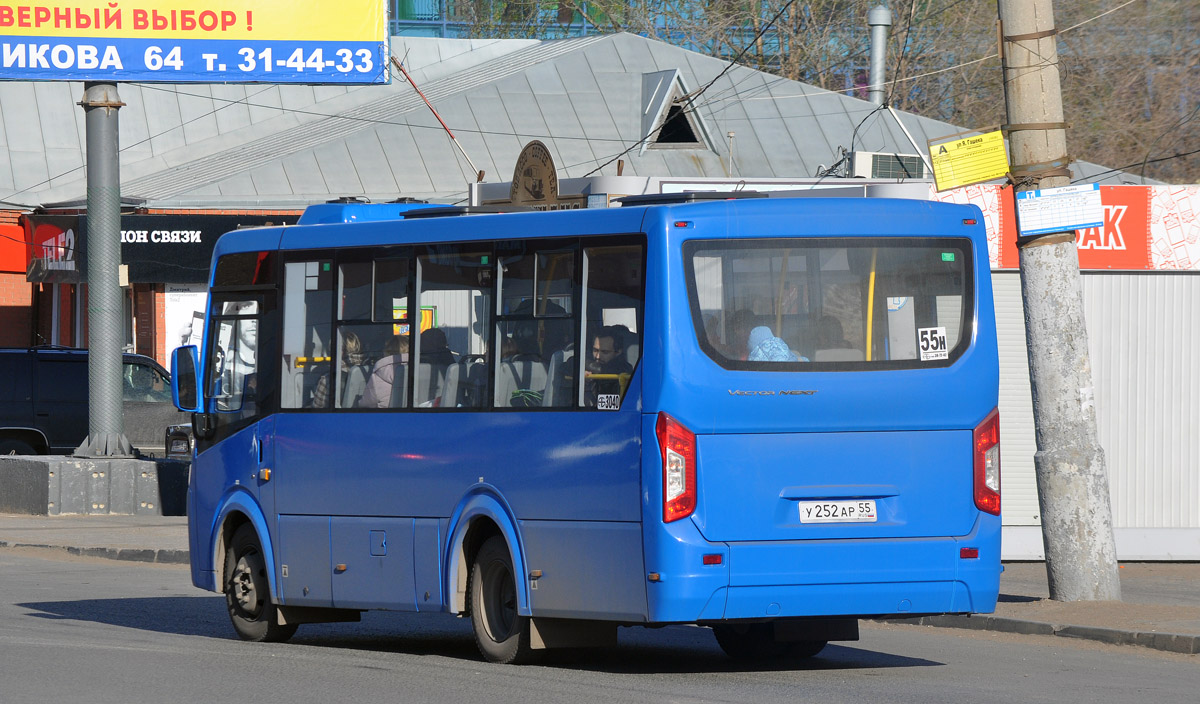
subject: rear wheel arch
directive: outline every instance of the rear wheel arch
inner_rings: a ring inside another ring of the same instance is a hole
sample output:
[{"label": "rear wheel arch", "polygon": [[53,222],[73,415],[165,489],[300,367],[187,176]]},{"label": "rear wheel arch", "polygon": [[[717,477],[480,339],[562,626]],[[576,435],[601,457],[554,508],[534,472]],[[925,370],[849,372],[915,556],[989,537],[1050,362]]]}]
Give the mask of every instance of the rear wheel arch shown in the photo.
[{"label": "rear wheel arch", "polygon": [[[451,517],[444,567],[447,610],[453,613],[465,614],[469,608],[467,595],[469,576],[479,549],[491,537],[498,534],[507,544],[516,574],[525,575],[525,561],[515,518],[502,501],[490,493],[481,492],[468,496]],[[526,579],[517,579],[518,605],[521,615],[529,615],[529,603]]]}]

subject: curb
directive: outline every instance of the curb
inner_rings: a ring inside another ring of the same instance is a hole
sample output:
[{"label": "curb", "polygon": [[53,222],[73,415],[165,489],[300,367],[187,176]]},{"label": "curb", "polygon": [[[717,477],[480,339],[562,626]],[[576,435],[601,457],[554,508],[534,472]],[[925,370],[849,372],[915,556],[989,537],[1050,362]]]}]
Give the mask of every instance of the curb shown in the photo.
[{"label": "curb", "polygon": [[0,548],[22,548],[61,551],[76,556],[162,564],[190,564],[188,550],[156,549],[116,548],[97,547],[87,548],[41,544],[23,543],[13,543],[0,540]]},{"label": "curb", "polygon": [[1200,635],[1131,631],[1100,627],[1055,624],[1043,622],[983,615],[974,616],[943,615],[918,617],[909,619],[879,619],[883,622],[976,630],[982,630],[1029,635],[1041,635],[1083,639],[1114,645],[1130,645],[1183,654],[1200,654]]}]

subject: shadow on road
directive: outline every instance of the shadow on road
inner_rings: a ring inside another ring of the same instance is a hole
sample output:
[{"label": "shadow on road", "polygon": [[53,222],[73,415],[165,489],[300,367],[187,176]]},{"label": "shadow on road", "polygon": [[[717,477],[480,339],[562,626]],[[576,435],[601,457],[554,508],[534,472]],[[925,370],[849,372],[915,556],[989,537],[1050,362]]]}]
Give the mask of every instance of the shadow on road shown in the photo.
[{"label": "shadow on road", "polygon": [[113,599],[99,599],[22,603],[15,605],[36,612],[29,615],[35,618],[80,620],[164,633],[226,638],[234,632],[227,619],[223,597],[168,597]]},{"label": "shadow on road", "polygon": [[632,627],[620,629],[618,649],[565,650],[549,653],[542,664],[546,666],[625,674],[667,674],[806,671],[928,667],[941,666],[940,662],[871,651],[852,642],[830,644],[814,658],[753,661],[733,660],[724,654],[707,628],[679,626],[659,629]]},{"label": "shadow on road", "polygon": [[[723,654],[708,628],[674,626],[658,629],[634,627],[620,628],[617,648],[550,651],[539,663],[547,667],[612,673],[639,674],[845,670],[942,666],[940,662],[872,651],[853,643],[830,644],[816,658],[754,662],[734,661]],[[290,642],[292,647],[313,647],[446,657],[463,660],[482,660],[473,638],[470,621],[448,614],[422,614],[383,612],[365,612],[361,623],[304,624]],[[222,596],[74,600],[20,603],[16,606],[30,610],[33,618],[77,620],[172,634],[236,640]]]},{"label": "shadow on road", "polygon": [[998,602],[1003,603],[1026,603],[1044,601],[1042,597],[1005,594],[998,594]]}]

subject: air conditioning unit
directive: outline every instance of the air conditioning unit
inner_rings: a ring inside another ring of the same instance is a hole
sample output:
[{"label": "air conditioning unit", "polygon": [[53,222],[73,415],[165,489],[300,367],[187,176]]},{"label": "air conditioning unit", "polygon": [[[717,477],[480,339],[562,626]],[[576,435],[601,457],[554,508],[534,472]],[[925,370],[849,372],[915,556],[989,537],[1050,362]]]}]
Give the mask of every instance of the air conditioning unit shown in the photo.
[{"label": "air conditioning unit", "polygon": [[851,154],[850,177],[889,179],[921,179],[928,178],[924,161],[920,155],[857,151]]}]

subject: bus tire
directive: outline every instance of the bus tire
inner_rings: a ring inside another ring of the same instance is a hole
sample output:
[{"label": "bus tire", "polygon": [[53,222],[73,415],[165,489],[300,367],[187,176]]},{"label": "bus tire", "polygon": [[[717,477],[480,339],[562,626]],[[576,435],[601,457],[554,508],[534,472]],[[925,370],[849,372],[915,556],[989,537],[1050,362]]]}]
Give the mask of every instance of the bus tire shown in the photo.
[{"label": "bus tire", "polygon": [[530,644],[530,618],[518,614],[516,581],[511,557],[505,539],[494,535],[483,543],[472,566],[469,593],[471,617],[476,643],[483,657],[490,662],[505,664],[519,664],[531,662],[534,653]]},{"label": "bus tire", "polygon": [[815,656],[827,645],[827,641],[776,641],[774,635],[774,626],[769,623],[713,625],[713,632],[718,644],[725,653],[732,658],[740,660],[753,660],[791,658],[801,659]]},{"label": "bus tire", "polygon": [[233,626],[241,639],[254,642],[282,642],[287,640],[297,631],[297,624],[280,625],[277,620],[277,610],[271,599],[267,567],[256,533],[252,525],[246,523],[236,530],[226,555],[223,590],[226,598],[227,607]]}]

